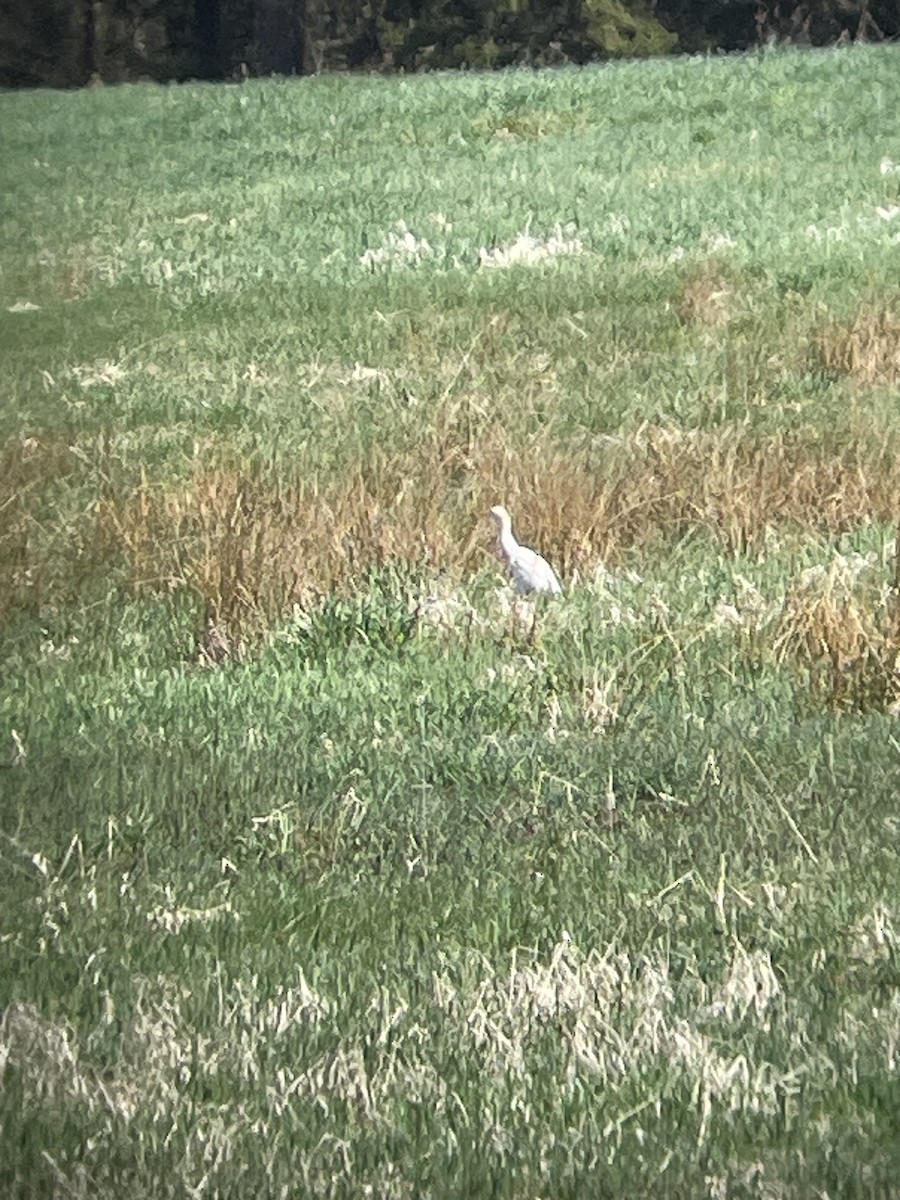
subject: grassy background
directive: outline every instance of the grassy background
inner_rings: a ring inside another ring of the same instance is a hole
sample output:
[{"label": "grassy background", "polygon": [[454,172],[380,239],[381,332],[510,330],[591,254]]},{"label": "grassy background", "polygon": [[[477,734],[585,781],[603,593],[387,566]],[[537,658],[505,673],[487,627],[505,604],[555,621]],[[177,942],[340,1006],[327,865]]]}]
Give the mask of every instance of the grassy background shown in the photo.
[{"label": "grassy background", "polygon": [[[900,87],[895,49],[859,48],[542,73],[250,82],[242,85],[0,95],[4,174],[0,287],[0,696],[2,1185],[7,1196],[753,1196],[896,1196],[900,1083],[898,608]],[[533,609],[513,602],[489,553],[488,507],[499,500],[565,577],[565,601]]]}]

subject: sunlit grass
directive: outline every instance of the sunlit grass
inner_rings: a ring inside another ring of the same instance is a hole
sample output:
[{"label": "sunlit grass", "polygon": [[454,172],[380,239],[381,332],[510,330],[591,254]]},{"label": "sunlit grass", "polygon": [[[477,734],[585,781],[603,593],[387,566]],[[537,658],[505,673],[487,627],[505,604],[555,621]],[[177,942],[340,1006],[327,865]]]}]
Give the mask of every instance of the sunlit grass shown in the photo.
[{"label": "sunlit grass", "polygon": [[[0,284],[0,732],[2,1184],[7,1196],[687,1197],[895,1195],[897,1154],[900,616],[897,238],[900,234],[900,76],[894,49],[856,49],[542,73],[307,80],[1,96],[5,176]],[[487,510],[500,500],[564,578],[565,597],[535,606],[515,600],[490,552]]]}]

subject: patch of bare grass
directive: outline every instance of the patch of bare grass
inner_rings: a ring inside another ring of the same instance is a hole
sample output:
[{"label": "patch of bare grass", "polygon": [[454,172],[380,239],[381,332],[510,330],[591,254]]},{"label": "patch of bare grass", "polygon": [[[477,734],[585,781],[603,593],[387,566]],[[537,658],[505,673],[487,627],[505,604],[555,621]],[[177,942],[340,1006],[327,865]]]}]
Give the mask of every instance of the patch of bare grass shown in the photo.
[{"label": "patch of bare grass", "polygon": [[[779,1086],[793,1074],[790,1068],[780,1074],[767,1062],[723,1056],[710,1032],[739,1021],[754,1022],[764,1030],[769,1027],[773,1010],[779,1008],[781,989],[767,953],[749,952],[737,941],[725,979],[697,995],[700,1002],[690,1011],[678,1003],[675,982],[666,963],[645,958],[638,971],[629,957],[614,950],[582,952],[564,933],[547,962],[514,958],[507,973],[494,973],[485,962],[477,988],[460,988],[450,976],[434,974],[435,1001],[460,1028],[462,1037],[480,1055],[487,1077],[506,1077],[510,1085],[527,1093],[535,1067],[535,1046],[539,1031],[552,1030],[567,1063],[564,1087],[575,1089],[579,1079],[600,1078],[613,1096],[625,1080],[643,1075],[649,1063],[665,1063],[671,1075],[685,1077],[696,1087],[702,1111],[700,1139],[706,1139],[708,1119],[713,1108],[774,1113]],[[618,1132],[613,1120],[604,1132],[608,1137]],[[659,1098],[651,1095],[647,1107]]]},{"label": "patch of bare grass", "polygon": [[[129,1129],[154,1142],[165,1135],[178,1146],[183,1174],[226,1172],[244,1136],[272,1139],[300,1102],[333,1119],[349,1110],[355,1122],[373,1130],[390,1127],[402,1102],[411,1100],[442,1116],[454,1105],[498,1156],[507,1153],[532,1106],[544,1103],[539,1083],[550,1062],[564,1067],[558,1084],[570,1098],[591,1080],[602,1080],[613,1103],[629,1082],[649,1088],[646,1108],[660,1104],[659,1071],[692,1087],[701,1101],[698,1140],[706,1141],[712,1113],[776,1112],[779,1091],[799,1068],[767,1063],[757,1048],[735,1055],[721,1047],[736,1024],[765,1032],[782,1004],[781,988],[765,951],[747,951],[737,942],[721,982],[696,986],[693,1003],[663,960],[649,954],[638,963],[614,946],[582,952],[565,933],[546,959],[516,951],[507,965],[470,955],[465,971],[450,964],[431,975],[432,1002],[450,1031],[455,1050],[493,1093],[512,1098],[512,1103],[480,1105],[453,1093],[441,1070],[445,1046],[428,1033],[406,995],[386,986],[371,994],[366,1011],[367,1032],[353,1031],[321,1053],[303,1053],[310,1031],[338,1031],[344,1003],[310,986],[302,972],[267,990],[254,976],[218,989],[216,1021],[198,1020],[187,988],[172,977],[136,978],[129,1010],[119,1009],[107,992],[99,1024],[81,1040],[73,1028],[50,1021],[33,1005],[11,1004],[0,1023],[0,1075],[7,1065],[23,1073],[28,1110],[70,1113],[80,1107],[104,1119],[105,1132]],[[110,1025],[122,1028],[122,1052],[115,1071],[102,1074],[91,1061],[91,1046],[103,1041]],[[621,1146],[621,1124],[636,1114],[627,1111],[619,1121],[613,1114],[604,1133],[614,1154]],[[213,1095],[226,1086],[234,1104],[197,1101],[198,1082]],[[88,1162],[104,1150],[99,1140],[88,1149]],[[316,1151],[298,1151],[311,1167]],[[273,1064],[263,1075],[260,1062]]]}]

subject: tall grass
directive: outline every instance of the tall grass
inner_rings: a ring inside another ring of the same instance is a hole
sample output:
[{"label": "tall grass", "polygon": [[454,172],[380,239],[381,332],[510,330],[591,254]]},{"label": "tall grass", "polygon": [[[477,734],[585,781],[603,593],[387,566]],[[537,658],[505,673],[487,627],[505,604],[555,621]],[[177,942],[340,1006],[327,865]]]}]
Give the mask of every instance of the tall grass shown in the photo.
[{"label": "tall grass", "polygon": [[[542,73],[250,82],[240,87],[129,88],[0,96],[5,174],[0,320],[0,839],[1,853],[0,1180],[8,1196],[877,1196],[897,1194],[898,860],[900,601],[896,240],[900,226],[899,78],[893,49],[856,49]],[[565,578],[560,603],[517,602],[492,558],[486,512],[498,500]]]}]

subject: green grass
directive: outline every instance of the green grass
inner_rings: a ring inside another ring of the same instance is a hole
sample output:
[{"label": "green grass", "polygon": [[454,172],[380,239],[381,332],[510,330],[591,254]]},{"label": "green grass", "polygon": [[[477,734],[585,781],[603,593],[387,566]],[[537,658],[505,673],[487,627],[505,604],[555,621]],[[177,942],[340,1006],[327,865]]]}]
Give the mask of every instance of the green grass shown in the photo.
[{"label": "green grass", "polygon": [[[897,1197],[900,1017],[898,469],[900,82],[894,48],[856,48],[539,73],[304,80],[0,95],[0,149],[8,182],[0,212],[0,947],[0,1185],[8,1197],[624,1197]],[[516,605],[489,555],[488,507],[499,500],[566,578],[562,602]]]}]

